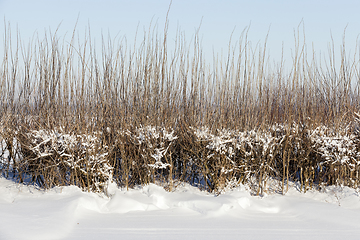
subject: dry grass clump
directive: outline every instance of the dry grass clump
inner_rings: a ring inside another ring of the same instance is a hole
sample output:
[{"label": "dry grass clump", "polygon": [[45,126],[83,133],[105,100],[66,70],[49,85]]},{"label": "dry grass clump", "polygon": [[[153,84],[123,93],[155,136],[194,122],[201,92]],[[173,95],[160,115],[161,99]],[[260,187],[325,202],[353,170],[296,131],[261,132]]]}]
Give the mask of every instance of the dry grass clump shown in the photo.
[{"label": "dry grass clump", "polygon": [[120,131],[117,136],[115,143],[111,152],[112,158],[116,160],[115,167],[115,178],[120,184],[123,183],[126,187],[130,187],[141,184],[146,184],[157,181],[168,182],[173,182],[173,173],[174,161],[173,163],[174,146],[173,142],[177,139],[172,129],[150,126],[144,126],[130,130],[128,129]]},{"label": "dry grass clump", "polygon": [[61,41],[56,34],[51,34],[30,43],[27,48],[20,40],[14,49],[9,28],[5,29],[4,42],[4,55],[0,70],[0,167],[2,175],[20,182],[35,183],[44,188],[67,185],[76,185],[85,190],[101,192],[105,191],[107,182],[115,180],[120,186],[129,187],[156,182],[172,190],[178,181],[188,182],[203,189],[219,193],[230,185],[249,184],[256,195],[269,190],[269,181],[278,180],[278,191],[286,193],[288,181],[298,181],[303,191],[323,185],[340,184],[357,188],[359,184],[359,92],[359,75],[360,69],[358,55],[347,56],[344,44],[337,59],[334,48],[330,49],[328,59],[318,59],[315,53],[310,58],[306,51],[306,43],[301,43],[298,32],[291,70],[285,71],[283,59],[277,65],[269,64],[266,45],[253,48],[247,38],[247,28],[242,34],[236,46],[230,46],[227,58],[220,58],[215,55],[212,66],[206,64],[198,36],[194,38],[193,45],[188,45],[182,33],[178,34],[173,51],[168,49],[167,24],[163,36],[149,31],[139,45],[129,46],[123,41],[110,40],[104,43],[100,55],[88,34],[81,43],[76,41],[75,32],[69,42]]},{"label": "dry grass clump", "polygon": [[113,168],[109,163],[107,156],[108,154],[107,146],[102,144],[100,140],[99,134],[89,135],[79,135],[71,133],[66,133],[61,129],[57,130],[32,130],[28,132],[21,131],[16,138],[20,145],[21,149],[21,166],[18,167],[18,171],[27,176],[31,176],[31,181],[44,188],[50,188],[54,186],[73,185],[79,186],[83,189],[99,192],[103,191],[106,183],[112,179]]}]

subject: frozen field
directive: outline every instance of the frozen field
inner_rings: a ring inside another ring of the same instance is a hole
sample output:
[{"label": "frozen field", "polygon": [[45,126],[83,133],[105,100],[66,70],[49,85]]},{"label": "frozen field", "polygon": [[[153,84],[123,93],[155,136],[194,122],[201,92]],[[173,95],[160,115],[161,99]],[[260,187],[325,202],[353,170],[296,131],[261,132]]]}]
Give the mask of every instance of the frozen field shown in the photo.
[{"label": "frozen field", "polygon": [[286,195],[274,194],[259,197],[251,196],[244,186],[235,189],[219,196],[206,193],[188,185],[179,186],[176,191],[170,193],[155,185],[149,185],[142,188],[129,191],[118,189],[114,186],[109,187],[110,197],[99,196],[93,193],[85,193],[76,187],[55,188],[49,191],[38,190],[31,186],[19,185],[0,177],[0,239],[8,240],[31,239],[105,239],[283,239],[358,239],[360,232],[360,198],[358,192],[349,188],[329,187],[322,192],[308,191],[305,195],[292,186]]}]

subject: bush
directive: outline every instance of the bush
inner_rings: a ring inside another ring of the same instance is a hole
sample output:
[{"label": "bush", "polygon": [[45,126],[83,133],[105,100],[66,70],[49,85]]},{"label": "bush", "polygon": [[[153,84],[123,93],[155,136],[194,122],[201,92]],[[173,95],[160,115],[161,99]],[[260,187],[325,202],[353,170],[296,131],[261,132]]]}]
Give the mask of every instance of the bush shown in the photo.
[{"label": "bush", "polygon": [[100,138],[99,134],[90,135],[82,134],[66,133],[61,129],[57,130],[34,130],[19,133],[17,137],[19,144],[21,155],[21,163],[18,171],[21,173],[31,177],[31,181],[37,183],[40,187],[49,188],[56,186],[75,185],[80,187],[85,190],[100,192],[104,190],[108,181],[112,180],[113,167],[109,163],[107,156],[108,155],[107,146],[101,144]]}]

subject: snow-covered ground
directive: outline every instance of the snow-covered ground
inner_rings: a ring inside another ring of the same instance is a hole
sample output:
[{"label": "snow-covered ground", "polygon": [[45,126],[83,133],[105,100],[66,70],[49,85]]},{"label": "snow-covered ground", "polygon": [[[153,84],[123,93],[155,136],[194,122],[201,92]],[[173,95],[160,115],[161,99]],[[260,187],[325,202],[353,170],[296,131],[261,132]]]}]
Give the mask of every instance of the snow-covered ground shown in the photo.
[{"label": "snow-covered ground", "polygon": [[20,185],[0,177],[0,240],[41,239],[148,239],[305,239],[358,239],[360,235],[360,194],[352,188],[328,187],[323,192],[311,191],[300,193],[295,187],[291,187],[286,195],[274,194],[269,194],[263,197],[251,196],[246,187],[242,186],[217,196],[204,192],[185,184],[179,187],[173,192],[167,192],[163,188],[153,184],[137,189],[125,190],[110,186],[109,191],[110,197],[100,196],[94,193],[86,193],[75,187],[69,187],[55,188],[47,191],[39,190],[31,186]]}]

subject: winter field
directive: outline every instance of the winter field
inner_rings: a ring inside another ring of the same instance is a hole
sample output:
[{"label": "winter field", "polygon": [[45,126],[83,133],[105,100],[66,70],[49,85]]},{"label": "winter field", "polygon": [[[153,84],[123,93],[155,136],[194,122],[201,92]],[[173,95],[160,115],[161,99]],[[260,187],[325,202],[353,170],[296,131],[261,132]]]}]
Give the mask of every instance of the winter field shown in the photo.
[{"label": "winter field", "polygon": [[182,184],[173,192],[167,192],[162,187],[152,184],[139,188],[128,190],[120,189],[114,185],[109,186],[109,197],[102,196],[97,194],[84,192],[76,186],[58,187],[46,191],[37,189],[32,186],[20,185],[1,177],[0,182],[0,239],[14,240],[23,239],[46,240],[57,239],[219,239],[358,239],[360,232],[360,199],[359,192],[347,187],[328,187],[322,191],[309,191],[305,193],[300,193],[296,186],[292,186],[286,195],[276,194],[270,194],[263,197],[251,196],[244,185],[217,196],[197,189],[187,184]]},{"label": "winter field", "polygon": [[103,40],[100,53],[88,31],[82,41],[75,29],[68,42],[52,33],[46,34],[42,40],[39,35],[26,45],[5,26],[3,60],[0,69],[0,239],[221,239],[355,239],[359,236],[360,139],[360,65],[359,54],[347,54],[345,44],[340,46],[340,52],[333,46],[325,56],[307,52],[306,40],[295,30],[295,45],[289,70],[282,59],[276,63],[269,60],[266,45],[253,45],[247,40],[248,28],[244,30],[236,44],[230,47],[225,55],[214,54],[212,63],[208,64],[202,50],[199,35],[194,35],[190,45],[180,31],[177,35],[174,48],[168,48],[167,22],[162,35],[149,28],[139,44],[129,45],[123,38]]}]

